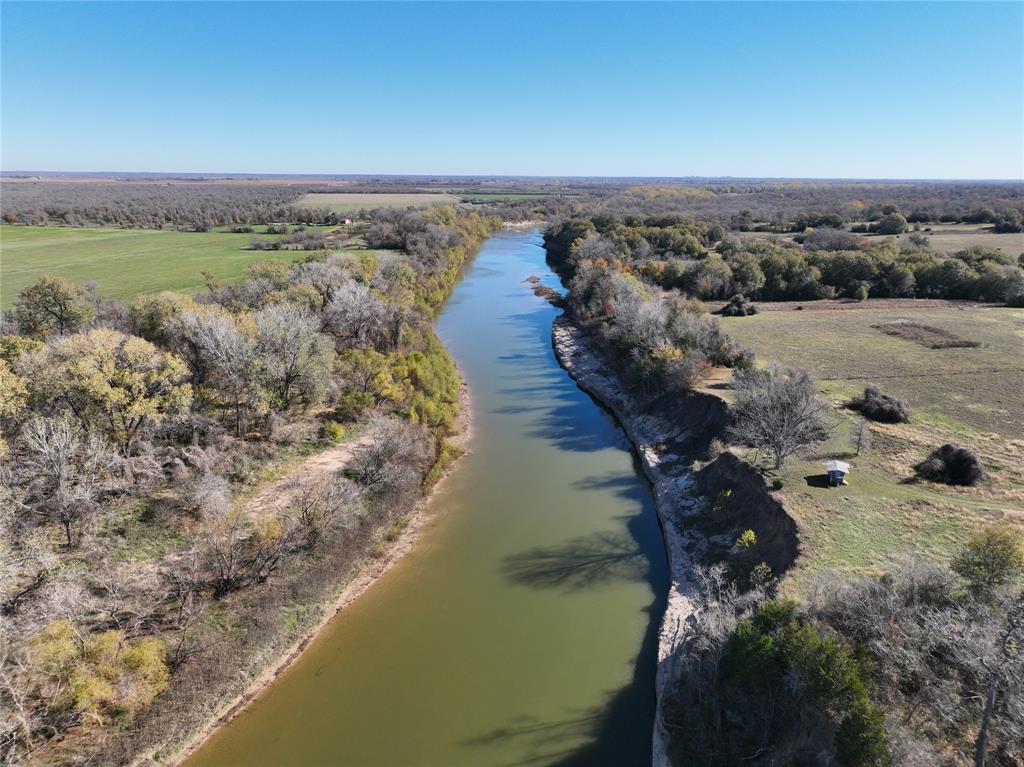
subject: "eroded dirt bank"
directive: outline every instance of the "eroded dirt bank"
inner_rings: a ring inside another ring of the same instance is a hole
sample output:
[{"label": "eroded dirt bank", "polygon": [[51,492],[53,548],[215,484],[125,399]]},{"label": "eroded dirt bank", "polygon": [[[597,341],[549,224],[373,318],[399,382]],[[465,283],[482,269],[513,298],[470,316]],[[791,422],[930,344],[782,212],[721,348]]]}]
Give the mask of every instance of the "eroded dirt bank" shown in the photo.
[{"label": "eroded dirt bank", "polygon": [[[760,475],[730,453],[724,453],[694,472],[691,457],[706,455],[712,439],[722,434],[728,421],[728,407],[722,399],[709,394],[692,392],[684,396],[643,401],[631,394],[588,341],[587,334],[564,315],[553,322],[552,343],[559,362],[581,388],[609,409],[617,418],[637,452],[643,471],[651,484],[670,566],[670,589],[658,640],[656,688],[657,708],[653,734],[653,766],[668,767],[667,737],[661,717],[664,700],[674,687],[695,606],[694,564],[721,559],[734,537],[731,532],[738,523],[755,530],[760,542],[759,556],[778,576],[790,567],[798,554],[797,525],[768,491]],[[729,516],[720,532],[704,523],[711,500],[727,489],[729,493]]]}]

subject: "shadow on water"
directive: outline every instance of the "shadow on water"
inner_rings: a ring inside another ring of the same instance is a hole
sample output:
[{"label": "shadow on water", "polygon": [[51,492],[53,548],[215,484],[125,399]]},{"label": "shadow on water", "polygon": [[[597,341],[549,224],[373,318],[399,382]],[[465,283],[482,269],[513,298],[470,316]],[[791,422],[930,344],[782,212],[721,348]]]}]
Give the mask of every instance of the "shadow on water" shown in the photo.
[{"label": "shadow on water", "polygon": [[547,765],[551,767],[637,767],[649,765],[651,760],[652,731],[655,712],[654,680],[656,676],[658,629],[667,601],[667,590],[662,582],[653,602],[645,609],[649,617],[630,683],[608,694],[603,704],[581,711],[569,711],[563,719],[541,720],[534,717],[517,717],[506,725],[465,742],[465,746],[483,750],[514,743],[524,756],[514,761],[500,763],[501,767],[514,767],[524,765]]},{"label": "shadow on water", "polygon": [[[625,518],[628,534],[609,532],[574,538],[560,545],[534,548],[505,559],[502,571],[511,582],[532,588],[574,590],[597,588],[616,580],[648,580],[654,599],[644,610],[648,618],[629,684],[609,693],[602,704],[584,711],[568,711],[563,719],[547,721],[522,716],[511,721],[507,725],[465,743],[480,748],[513,741],[527,756],[504,765],[551,765],[557,767],[626,767],[650,764],[652,729],[655,713],[654,679],[656,674],[658,630],[667,602],[668,579],[667,566],[660,530],[653,522],[652,502],[640,476],[611,475],[604,477],[590,477],[577,483],[582,489],[610,489],[642,506],[640,513]],[[634,471],[640,472],[634,455]]]},{"label": "shadow on water", "polygon": [[[655,712],[654,678],[656,674],[658,630],[667,603],[668,571],[664,545],[647,482],[633,453],[633,472],[587,477],[572,484],[576,490],[614,492],[633,513],[623,517],[625,530],[604,532],[577,537],[556,545],[536,547],[504,559],[501,572],[512,584],[535,589],[556,589],[568,592],[599,588],[617,582],[647,580],[654,600],[642,611],[647,614],[646,626],[628,684],[608,692],[603,702],[586,710],[567,710],[562,718],[546,720],[531,716],[514,717],[506,725],[465,741],[464,746],[481,750],[481,763],[487,763],[485,752],[512,744],[523,757],[499,765],[553,765],[559,767],[629,767],[650,764],[652,731]],[[539,352],[505,354],[497,361],[515,368],[517,385],[500,390],[511,399],[534,398],[543,405],[508,406],[494,412],[510,413],[536,412],[527,435],[546,439],[562,450],[593,452],[616,446],[627,450],[630,445],[621,430],[606,428],[615,419],[598,403],[579,390],[556,362],[550,344],[551,323],[558,311],[546,308],[503,318],[521,328],[520,341]]]},{"label": "shadow on water", "polygon": [[549,547],[537,547],[523,553],[506,558],[502,570],[507,580],[519,585],[550,588],[555,587],[572,591],[599,587],[613,580],[637,581],[643,578],[648,568],[643,552],[638,549],[634,541],[624,534],[605,532],[572,539],[563,544]]}]

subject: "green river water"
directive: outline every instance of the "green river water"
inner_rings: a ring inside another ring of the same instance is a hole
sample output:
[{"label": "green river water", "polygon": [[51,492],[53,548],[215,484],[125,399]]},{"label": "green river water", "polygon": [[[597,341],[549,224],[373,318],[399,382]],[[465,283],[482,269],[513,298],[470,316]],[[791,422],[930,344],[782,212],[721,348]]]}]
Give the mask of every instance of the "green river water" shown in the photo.
[{"label": "green river water", "polygon": [[550,327],[558,311],[532,293],[524,278],[535,274],[554,287],[558,282],[546,265],[538,232],[505,232],[487,240],[437,319],[437,331],[458,361],[471,389],[474,431],[468,455],[428,504],[429,523],[412,551],[330,624],[292,667],[235,720],[215,734],[186,764],[190,767],[333,765],[340,767],[488,767],[500,765],[641,765],[650,763],[656,636],[667,590],[667,563],[649,489],[638,472],[621,429],[560,369],[550,345]]}]

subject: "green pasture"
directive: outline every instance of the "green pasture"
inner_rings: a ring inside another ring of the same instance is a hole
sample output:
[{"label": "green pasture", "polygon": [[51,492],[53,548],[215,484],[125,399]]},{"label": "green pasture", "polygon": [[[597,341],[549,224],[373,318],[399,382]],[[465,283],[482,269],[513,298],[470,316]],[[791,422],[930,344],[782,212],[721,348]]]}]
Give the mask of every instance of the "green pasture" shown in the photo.
[{"label": "green pasture", "polygon": [[[211,272],[222,283],[241,279],[250,263],[270,259],[296,261],[309,254],[301,251],[257,251],[248,249],[253,235],[222,232],[191,232],[102,228],[34,227],[0,225],[0,307],[9,308],[16,294],[43,274],[59,276],[75,282],[95,281],[101,293],[127,299],[137,294],[165,290],[189,293],[204,287],[203,271]],[[257,227],[258,233],[266,227]]]}]

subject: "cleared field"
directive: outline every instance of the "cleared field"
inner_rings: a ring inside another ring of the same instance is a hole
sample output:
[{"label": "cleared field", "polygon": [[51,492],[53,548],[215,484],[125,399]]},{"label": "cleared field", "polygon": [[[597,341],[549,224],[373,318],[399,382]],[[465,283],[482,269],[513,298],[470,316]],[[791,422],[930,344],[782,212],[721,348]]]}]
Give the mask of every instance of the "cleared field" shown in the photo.
[{"label": "cleared field", "polygon": [[190,292],[201,289],[204,284],[201,272],[209,271],[223,283],[241,278],[249,264],[266,259],[298,260],[309,254],[301,251],[256,251],[247,249],[254,235],[219,232],[185,232],[162,230],[127,230],[123,229],[1,226],[0,231],[0,306],[8,308],[17,292],[43,274],[60,276],[75,282],[94,280],[101,293],[127,298],[140,293],[167,290]]},{"label": "cleared field", "polygon": [[539,200],[551,196],[545,193],[484,193],[468,192],[466,193],[456,193],[463,201],[496,202],[526,200]]},{"label": "cleared field", "polygon": [[[970,247],[979,246],[997,249],[1013,255],[1024,253],[1024,233],[993,233],[991,225],[955,224],[929,225],[931,231],[922,232],[929,238],[932,250],[943,252],[956,252]],[[898,237],[901,242],[909,238],[909,233]]]},{"label": "cleared field", "polygon": [[[864,302],[759,303],[763,313],[747,318],[723,318],[723,327],[738,341],[753,348],[761,359],[810,369],[831,393],[852,395],[869,383],[876,383],[889,393],[907,399],[913,407],[952,417],[974,428],[1024,438],[1024,330],[1024,310],[987,306],[966,302],[869,300]],[[981,346],[970,347],[931,348],[911,339],[885,332],[898,323],[914,323],[943,331]]]},{"label": "cleared field", "polygon": [[[810,368],[834,406],[838,425],[830,441],[788,461],[779,476],[785,485],[778,495],[801,525],[803,556],[790,588],[801,589],[808,574],[828,567],[863,572],[879,572],[887,560],[913,550],[935,557],[950,555],[981,522],[1001,520],[1024,525],[1024,310],[935,301],[924,302],[879,300],[857,303],[813,302],[796,312],[796,304],[761,304],[766,311],[752,317],[722,319],[731,336],[754,349],[761,361]],[[964,444],[980,452],[987,478],[975,488],[956,488],[917,480],[912,467],[945,441]],[[913,423],[892,425],[869,422],[873,445],[856,456],[850,442],[857,415],[843,406],[869,383],[878,384],[884,392],[907,399],[913,410]],[[885,333],[886,325],[909,321],[981,343],[978,347],[931,348],[914,339]],[[822,461],[836,456],[853,464],[848,486],[830,489],[824,486]]]},{"label": "cleared field", "polygon": [[[931,250],[939,253],[960,251],[971,247],[978,246],[997,249],[1015,256],[1024,253],[1024,233],[995,233],[990,225],[956,224],[925,225],[932,230],[920,232],[928,237]],[[738,232],[737,235],[744,240],[767,239],[793,240],[793,234],[778,234],[762,232]],[[860,235],[868,244],[890,238],[883,235]],[[911,232],[896,237],[900,242],[907,241]]]},{"label": "cleared field", "polygon": [[443,193],[312,193],[304,196],[295,204],[299,207],[325,208],[338,212],[344,212],[383,207],[424,207],[442,204],[453,204],[461,201],[458,197]]}]

